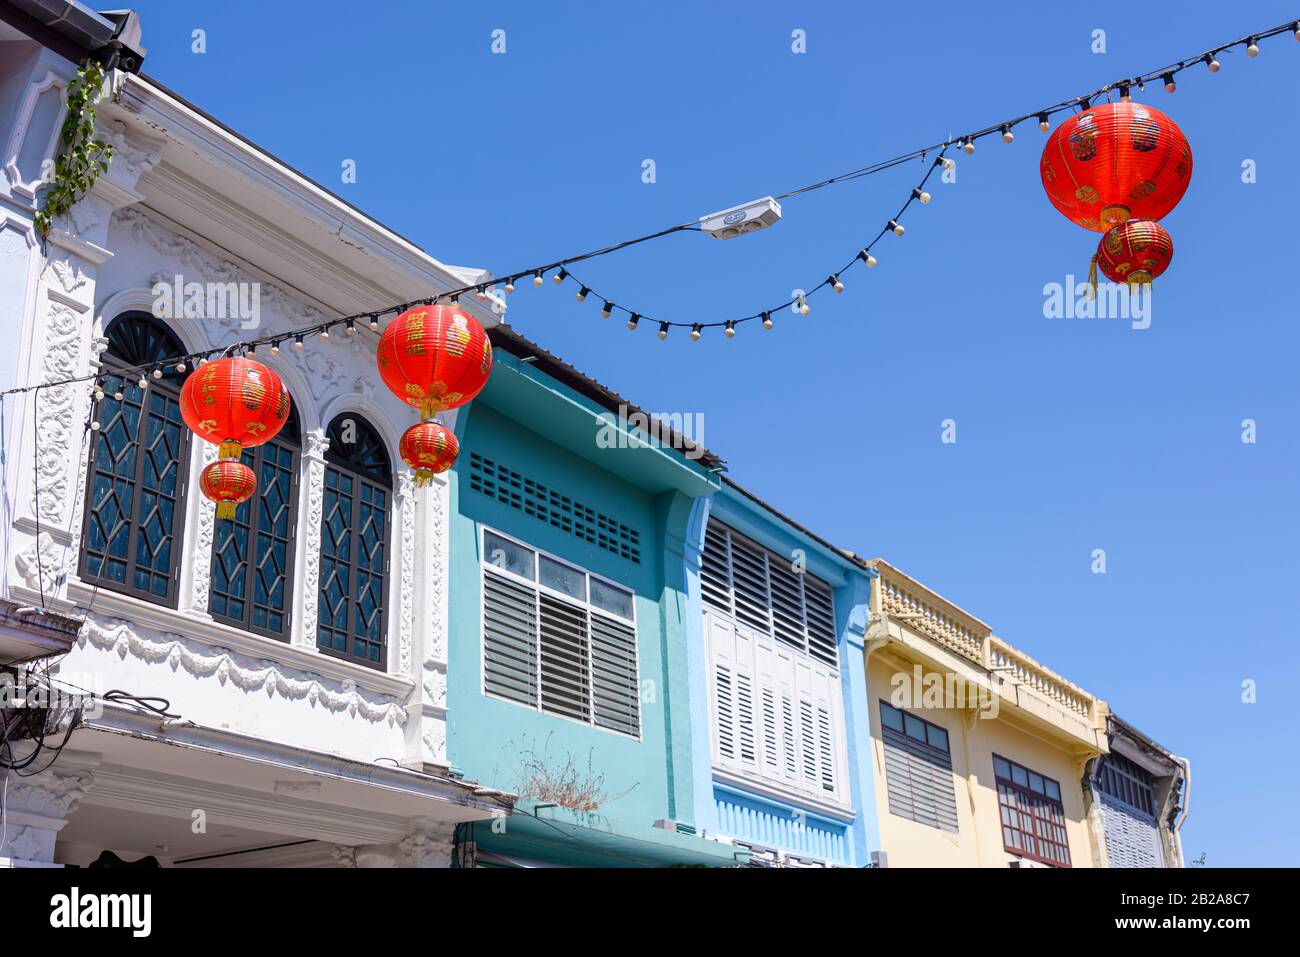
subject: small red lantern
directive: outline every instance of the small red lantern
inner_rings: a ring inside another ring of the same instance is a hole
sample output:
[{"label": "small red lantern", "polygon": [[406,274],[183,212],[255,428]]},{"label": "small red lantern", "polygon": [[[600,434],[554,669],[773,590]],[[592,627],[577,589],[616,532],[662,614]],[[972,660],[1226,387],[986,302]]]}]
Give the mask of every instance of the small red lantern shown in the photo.
[{"label": "small red lantern", "polygon": [[1050,202],[1068,219],[1087,229],[1103,233],[1116,224],[1130,219],[1157,220],[1168,214],[1185,194],[1192,171],[1192,155],[1186,136],[1168,116],[1153,107],[1122,101],[1102,104],[1073,115],[1052,133],[1041,156],[1040,174]]},{"label": "small red lantern", "polygon": [[216,514],[217,519],[232,519],[235,515],[237,506],[252,497],[256,488],[256,480],[252,469],[237,460],[220,460],[211,463],[202,470],[200,477],[200,488],[205,497],[217,503]]},{"label": "small red lantern", "polygon": [[1115,282],[1127,283],[1131,286],[1150,283],[1167,269],[1172,259],[1173,245],[1169,233],[1157,223],[1143,220],[1129,220],[1114,227],[1105,233],[1099,244],[1096,257],[1097,266],[1105,276]]},{"label": "small red lantern", "polygon": [[200,437],[219,446],[219,457],[223,460],[239,459],[242,449],[266,443],[279,432],[290,414],[290,396],[277,374],[259,362],[241,357],[226,357],[204,364],[186,380],[181,392],[181,412],[186,425]]},{"label": "small red lantern", "polygon": [[422,418],[431,418],[438,412],[464,405],[474,398],[488,382],[492,364],[492,347],[485,331],[478,322],[455,306],[437,305],[411,308],[391,321],[382,333],[377,351],[377,363],[382,380],[402,401],[419,409]]},{"label": "small red lantern", "polygon": [[400,440],[399,450],[402,458],[415,472],[414,482],[416,486],[426,486],[432,483],[434,475],[444,472],[455,463],[459,452],[458,440],[452,432],[435,421],[426,421],[408,428]]}]

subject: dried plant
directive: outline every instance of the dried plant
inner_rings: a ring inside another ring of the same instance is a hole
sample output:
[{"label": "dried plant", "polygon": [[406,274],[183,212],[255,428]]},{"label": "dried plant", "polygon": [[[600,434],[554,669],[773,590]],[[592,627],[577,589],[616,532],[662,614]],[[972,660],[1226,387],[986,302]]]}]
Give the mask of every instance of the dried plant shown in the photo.
[{"label": "dried plant", "polygon": [[552,764],[548,759],[550,735],[540,755],[531,747],[521,750],[519,757],[519,783],[516,789],[521,798],[534,800],[540,804],[551,804],[582,813],[595,811],[611,800],[617,800],[633,790],[635,786],[611,797],[605,789],[605,775],[594,771],[590,750],[585,769],[579,766],[570,752],[566,752],[563,764]]}]

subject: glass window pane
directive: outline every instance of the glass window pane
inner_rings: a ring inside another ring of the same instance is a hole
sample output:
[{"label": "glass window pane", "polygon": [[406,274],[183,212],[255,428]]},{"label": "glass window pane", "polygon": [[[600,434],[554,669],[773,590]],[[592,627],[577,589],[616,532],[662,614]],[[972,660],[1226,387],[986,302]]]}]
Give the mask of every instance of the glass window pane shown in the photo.
[{"label": "glass window pane", "polygon": [[534,554],[532,550],[487,531],[484,537],[484,557],[486,562],[495,567],[506,570],[531,580],[535,580],[534,563]]},{"label": "glass window pane", "polygon": [[926,739],[924,722],[910,714],[904,713],[905,727],[907,735],[920,741],[925,741]]},{"label": "glass window pane", "polygon": [[996,776],[1003,779],[1010,780],[1010,765],[1006,760],[995,756],[994,758],[995,772]]},{"label": "glass window pane", "polygon": [[933,726],[927,726],[927,736],[929,744],[934,747],[947,752],[948,748],[948,735],[943,729]]},{"label": "glass window pane", "polygon": [[1043,777],[1033,772],[1029,772],[1029,787],[1035,792],[1040,794],[1044,793]]},{"label": "glass window pane", "polygon": [[884,726],[900,732],[903,732],[903,722],[902,713],[896,709],[882,702],[881,707],[881,719]]},{"label": "glass window pane", "polygon": [[615,587],[592,577],[589,582],[591,605],[631,621],[633,615],[633,593]]},{"label": "glass window pane", "polygon": [[585,576],[583,572],[544,556],[539,556],[539,581],[543,585],[580,600],[585,600]]},{"label": "glass window pane", "polygon": [[1012,765],[1012,782],[1025,788],[1028,784],[1028,779],[1026,770],[1022,767],[1018,765]]},{"label": "glass window pane", "polygon": [[1059,786],[1056,782],[1049,779],[1045,779],[1046,792],[1048,796],[1056,800],[1060,800],[1061,796]]}]

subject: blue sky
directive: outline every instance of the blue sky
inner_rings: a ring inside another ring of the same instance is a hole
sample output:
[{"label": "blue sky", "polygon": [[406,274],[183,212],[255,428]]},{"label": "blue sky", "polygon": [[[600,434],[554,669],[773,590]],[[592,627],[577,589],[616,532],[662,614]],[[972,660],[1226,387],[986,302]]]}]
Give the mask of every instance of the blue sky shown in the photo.
[{"label": "blue sky", "polygon": [[[1051,209],[1037,177],[1044,135],[1027,122],[1009,147],[992,136],[905,219],[907,236],[881,242],[878,269],[847,272],[845,293],[814,298],[812,316],[777,315],[777,329],[691,343],[680,329],[663,344],[645,322],[636,334],[566,289],[524,283],[510,301],[511,324],[651,411],[704,413],[704,442],[728,461],[734,478],[833,541],[866,556],[881,555],[992,624],[998,633],[1109,702],[1125,718],[1192,762],[1194,775],[1184,851],[1213,865],[1300,864],[1300,835],[1274,801],[1299,792],[1297,709],[1287,700],[1299,672],[1297,586],[1297,299],[1293,290],[1300,128],[1286,119],[1300,76],[1300,46],[1288,34],[1266,42],[1258,59],[1228,52],[1221,74],[1189,70],[1172,97],[1153,85],[1136,98],[1169,112],[1190,139],[1196,165],[1188,195],[1165,221],[1177,253],[1156,288],[1150,329],[1118,321],[1044,319],[1044,284],[1084,275],[1097,239]],[[371,16],[348,4],[193,3],[140,0],[148,73],[445,261],[511,272],[833,175],[1075,95],[1300,15],[1294,2],[1181,3],[1177,15],[1134,17],[1132,4],[584,3],[375,4]],[[718,321],[768,307],[838,268],[894,213],[923,171],[919,163],[786,201],[778,227],[723,244],[686,232],[584,265],[582,278],[642,313],[687,321]],[[191,30],[206,30],[207,53],[191,53]],[[942,420],[956,420],[957,443],[940,442]],[[506,30],[506,54],[490,52],[492,30]],[[343,160],[356,160],[357,183],[340,183]],[[1095,548],[1106,550],[1107,574],[1090,572]],[[1241,442],[1244,418],[1257,421],[1258,442]],[[791,52],[792,30],[806,31],[807,53]],[[1258,182],[1242,183],[1242,161],[1255,160]],[[1106,53],[1091,52],[1093,30],[1106,30]],[[1257,703],[1242,703],[1244,680],[1257,681]],[[642,160],[656,161],[656,183],[642,183]]]}]

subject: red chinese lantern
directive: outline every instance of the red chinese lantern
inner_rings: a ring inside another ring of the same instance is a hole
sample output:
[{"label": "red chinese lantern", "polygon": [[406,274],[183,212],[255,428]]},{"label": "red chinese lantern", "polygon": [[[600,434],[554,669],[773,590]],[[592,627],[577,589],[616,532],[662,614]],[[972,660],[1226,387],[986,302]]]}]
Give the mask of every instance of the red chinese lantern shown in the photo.
[{"label": "red chinese lantern", "polygon": [[203,365],[186,380],[181,393],[181,412],[186,425],[200,437],[219,446],[219,459],[239,459],[243,449],[267,442],[279,432],[289,415],[290,399],[288,391],[275,373],[260,363],[243,357],[226,357]]},{"label": "red chinese lantern", "polygon": [[399,449],[402,459],[415,471],[414,482],[416,486],[426,486],[432,483],[434,475],[444,472],[454,464],[459,452],[459,444],[454,434],[437,422],[427,421],[413,426],[406,430],[400,441]]},{"label": "red chinese lantern", "polygon": [[420,410],[421,418],[429,419],[439,412],[466,404],[487,384],[492,364],[492,347],[484,329],[478,322],[455,306],[438,305],[412,308],[395,318],[383,331],[377,351],[377,362],[380,374],[387,387],[406,403]]},{"label": "red chinese lantern", "polygon": [[1177,125],[1159,109],[1130,102],[1101,103],[1070,117],[1052,133],[1041,156],[1040,174],[1050,202],[1067,218],[1086,229],[1103,232],[1128,219],[1158,220],[1168,214],[1185,194],[1192,171],[1192,155],[1187,139]]},{"label": "red chinese lantern", "polygon": [[217,519],[232,519],[235,515],[237,506],[252,497],[256,487],[256,480],[252,469],[237,460],[219,460],[211,463],[202,470],[200,477],[200,488],[205,497],[217,503],[216,514]]},{"label": "red chinese lantern", "polygon": [[1105,276],[1115,282],[1127,283],[1131,286],[1149,283],[1163,273],[1171,263],[1173,246],[1169,233],[1157,223],[1141,220],[1130,220],[1113,227],[1105,233],[1099,244],[1095,261],[1097,266]]}]

